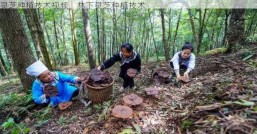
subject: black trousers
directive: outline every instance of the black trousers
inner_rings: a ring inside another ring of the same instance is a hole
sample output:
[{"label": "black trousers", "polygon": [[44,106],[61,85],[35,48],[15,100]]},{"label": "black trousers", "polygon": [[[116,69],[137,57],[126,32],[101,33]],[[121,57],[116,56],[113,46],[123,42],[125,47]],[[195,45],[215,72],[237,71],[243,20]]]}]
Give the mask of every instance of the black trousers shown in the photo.
[{"label": "black trousers", "polygon": [[132,77],[130,77],[126,74],[123,76],[120,77],[123,79],[123,87],[126,88],[128,87],[133,88],[135,86],[134,82],[134,78]]},{"label": "black trousers", "polygon": [[[183,65],[179,65],[180,70],[179,71],[181,74],[181,71],[184,72],[187,70],[187,66]],[[170,62],[170,65],[173,70],[174,70],[173,62]],[[175,75],[175,71],[173,71],[173,75]]]}]

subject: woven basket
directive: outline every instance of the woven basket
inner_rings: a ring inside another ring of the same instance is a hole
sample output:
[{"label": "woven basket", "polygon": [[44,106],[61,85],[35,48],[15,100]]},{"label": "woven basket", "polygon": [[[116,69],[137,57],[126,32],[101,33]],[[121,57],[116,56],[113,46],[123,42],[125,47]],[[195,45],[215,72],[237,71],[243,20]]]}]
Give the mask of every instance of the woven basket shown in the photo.
[{"label": "woven basket", "polygon": [[89,99],[93,102],[91,103],[101,103],[110,99],[112,94],[113,85],[114,81],[114,79],[112,76],[112,81],[109,86],[105,87],[95,87],[91,86],[86,83],[85,82],[86,88],[88,91],[88,95]]}]

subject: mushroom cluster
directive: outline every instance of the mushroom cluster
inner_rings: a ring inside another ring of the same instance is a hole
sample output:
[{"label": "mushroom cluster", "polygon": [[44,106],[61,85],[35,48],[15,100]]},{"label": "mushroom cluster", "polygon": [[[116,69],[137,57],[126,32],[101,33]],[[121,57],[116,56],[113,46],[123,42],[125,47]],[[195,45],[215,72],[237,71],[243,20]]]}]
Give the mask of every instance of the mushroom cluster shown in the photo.
[{"label": "mushroom cluster", "polygon": [[149,87],[151,88],[146,88],[145,91],[147,95],[154,95],[152,96],[157,95],[158,95],[158,89],[154,87]]},{"label": "mushroom cluster", "polygon": [[129,68],[127,71],[127,75],[130,77],[135,77],[137,73],[137,70],[132,68]]},{"label": "mushroom cluster", "polygon": [[186,83],[190,82],[190,79],[189,78],[184,76],[180,76],[179,79],[180,80]]},{"label": "mushroom cluster", "polygon": [[123,102],[124,100],[125,104],[130,105],[128,106],[123,106],[119,105],[115,106],[112,110],[112,115],[117,118],[120,118],[125,119],[131,117],[133,114],[133,110],[129,107],[130,106],[134,106],[139,105],[143,103],[143,99],[140,97],[132,93],[132,94],[127,95],[123,97]]},{"label": "mushroom cluster", "polygon": [[118,105],[116,106],[112,109],[112,115],[117,118],[127,119],[128,118],[132,116],[133,114],[133,110],[130,108],[131,107]]},{"label": "mushroom cluster", "polygon": [[68,107],[72,105],[72,102],[68,101],[69,102],[64,102],[59,104],[58,107],[59,105],[60,110],[64,110],[68,108]]},{"label": "mushroom cluster", "polygon": [[43,89],[44,93],[45,95],[46,93],[46,96],[54,97],[55,96],[58,94],[58,90],[55,86],[49,85],[45,85]]},{"label": "mushroom cluster", "polygon": [[153,74],[153,78],[155,82],[162,83],[168,83],[169,81],[169,75],[170,73],[168,68],[166,67],[163,67],[156,69]]},{"label": "mushroom cluster", "polygon": [[92,69],[89,74],[89,78],[87,82],[87,84],[91,85],[89,86],[98,87],[105,87],[109,86],[112,81],[112,78],[109,72],[105,71],[101,71],[96,69]]},{"label": "mushroom cluster", "polygon": [[143,99],[137,95],[132,93],[132,94],[127,95],[123,97],[123,101],[127,104],[133,106],[139,105],[143,103]]}]

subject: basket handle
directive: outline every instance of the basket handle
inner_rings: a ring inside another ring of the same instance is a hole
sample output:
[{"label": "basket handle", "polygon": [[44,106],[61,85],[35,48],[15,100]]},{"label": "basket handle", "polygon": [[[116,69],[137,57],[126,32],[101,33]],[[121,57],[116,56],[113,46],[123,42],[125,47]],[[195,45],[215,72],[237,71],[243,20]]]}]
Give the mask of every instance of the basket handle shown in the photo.
[{"label": "basket handle", "polygon": [[79,96],[78,96],[81,103],[83,103],[85,106],[86,107],[90,105],[91,103],[91,101],[87,102],[83,99],[84,93],[85,95],[86,93],[86,97],[87,96],[87,92],[85,93],[85,89],[83,88],[85,88],[84,84],[85,86],[84,82],[82,82],[79,87]]}]

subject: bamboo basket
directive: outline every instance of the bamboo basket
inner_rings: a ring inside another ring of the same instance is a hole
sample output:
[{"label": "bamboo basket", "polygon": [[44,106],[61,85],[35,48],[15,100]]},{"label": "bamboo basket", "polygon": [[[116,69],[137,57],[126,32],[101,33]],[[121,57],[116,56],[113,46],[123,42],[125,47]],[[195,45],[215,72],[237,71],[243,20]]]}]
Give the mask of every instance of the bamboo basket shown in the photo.
[{"label": "bamboo basket", "polygon": [[93,103],[101,103],[110,99],[112,94],[114,79],[112,76],[112,82],[106,87],[94,87],[90,85],[87,83],[85,83],[86,88],[88,92],[88,96],[89,98],[92,102]]}]

